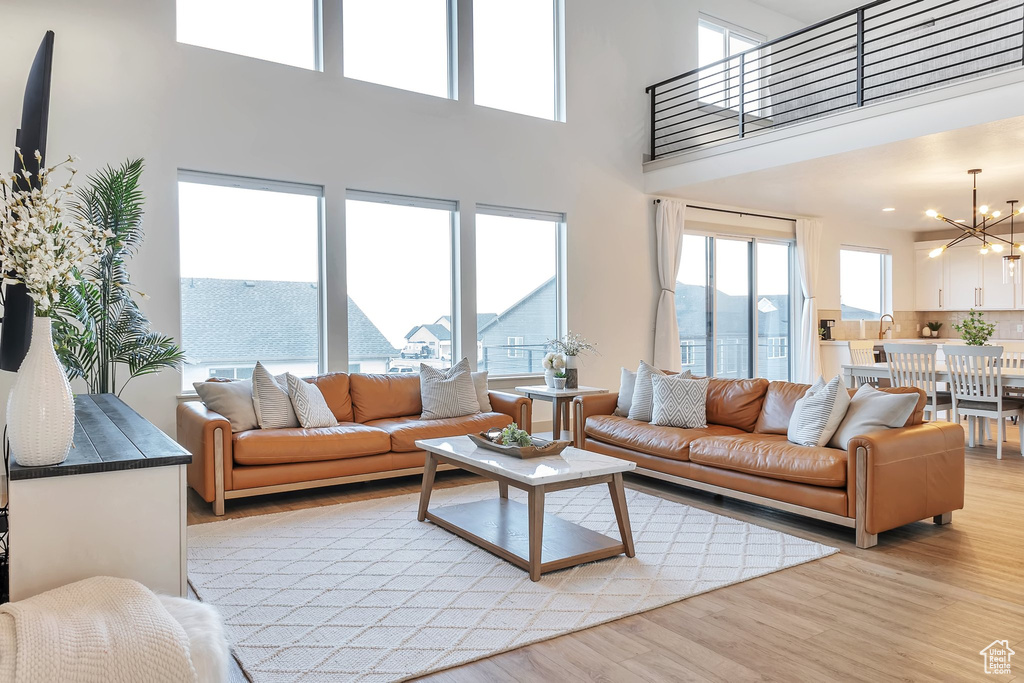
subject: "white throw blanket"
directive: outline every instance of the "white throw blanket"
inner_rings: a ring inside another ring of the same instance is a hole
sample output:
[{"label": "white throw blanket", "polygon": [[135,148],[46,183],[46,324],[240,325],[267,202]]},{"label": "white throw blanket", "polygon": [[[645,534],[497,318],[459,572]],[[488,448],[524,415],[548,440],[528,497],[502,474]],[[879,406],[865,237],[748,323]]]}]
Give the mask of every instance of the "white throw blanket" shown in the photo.
[{"label": "white throw blanket", "polygon": [[153,592],[135,581],[109,577],[94,577],[58,588],[18,602],[0,605],[0,681],[14,683],[194,683],[198,677],[190,661],[189,640],[183,628],[168,612]]}]

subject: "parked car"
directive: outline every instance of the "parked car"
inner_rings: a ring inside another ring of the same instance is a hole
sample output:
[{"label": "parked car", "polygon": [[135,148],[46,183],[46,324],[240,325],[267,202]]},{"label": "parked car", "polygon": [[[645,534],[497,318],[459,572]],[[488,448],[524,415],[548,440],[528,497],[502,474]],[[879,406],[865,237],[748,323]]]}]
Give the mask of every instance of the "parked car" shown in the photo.
[{"label": "parked car", "polygon": [[415,368],[408,366],[397,366],[389,368],[388,373],[391,374],[404,374],[417,372]]},{"label": "parked car", "polygon": [[407,343],[400,353],[400,358],[429,358],[431,355],[431,349],[427,342],[423,341],[412,341]]}]

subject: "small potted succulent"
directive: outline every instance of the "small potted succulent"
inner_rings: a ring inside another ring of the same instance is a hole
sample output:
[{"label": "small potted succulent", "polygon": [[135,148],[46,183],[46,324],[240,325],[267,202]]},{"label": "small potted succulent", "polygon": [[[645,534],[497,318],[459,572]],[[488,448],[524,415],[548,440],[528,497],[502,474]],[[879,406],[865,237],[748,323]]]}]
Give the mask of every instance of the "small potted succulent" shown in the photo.
[{"label": "small potted succulent", "polygon": [[938,337],[940,328],[942,327],[942,323],[938,322],[927,322],[926,327],[928,331],[928,337]]},{"label": "small potted succulent", "polygon": [[562,390],[566,388],[566,374],[564,370],[555,371],[554,378],[554,388],[558,390]]}]

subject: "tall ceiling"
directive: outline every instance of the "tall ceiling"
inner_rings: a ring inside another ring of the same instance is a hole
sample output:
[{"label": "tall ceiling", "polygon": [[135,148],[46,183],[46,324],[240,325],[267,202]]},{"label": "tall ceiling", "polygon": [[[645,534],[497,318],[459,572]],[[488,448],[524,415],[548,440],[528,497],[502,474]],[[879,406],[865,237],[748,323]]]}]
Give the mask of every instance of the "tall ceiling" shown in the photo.
[{"label": "tall ceiling", "polygon": [[787,16],[809,25],[828,18],[837,15],[866,3],[866,0],[857,1],[853,0],[753,0],[753,3]]},{"label": "tall ceiling", "polygon": [[[917,232],[943,229],[943,224],[924,215],[925,210],[934,209],[955,220],[971,218],[971,179],[966,170],[973,168],[984,169],[978,177],[979,201],[1006,212],[1006,199],[1024,200],[1024,116],[960,129],[686,186],[672,193],[689,200],[735,206],[785,214],[815,216],[846,225],[869,225]],[[883,213],[884,207],[897,210]]]}]

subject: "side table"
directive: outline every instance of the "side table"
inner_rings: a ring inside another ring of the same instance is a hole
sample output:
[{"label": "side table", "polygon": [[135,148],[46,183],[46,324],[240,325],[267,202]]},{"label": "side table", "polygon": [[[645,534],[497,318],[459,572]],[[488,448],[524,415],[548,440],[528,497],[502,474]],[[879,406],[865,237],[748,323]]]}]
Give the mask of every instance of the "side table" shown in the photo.
[{"label": "side table", "polygon": [[515,386],[515,390],[534,400],[539,399],[552,402],[553,406],[553,439],[557,440],[561,438],[562,427],[563,421],[567,428],[570,423],[569,406],[575,396],[607,393],[607,389],[594,387],[582,386],[572,389],[556,389],[543,385]]}]

